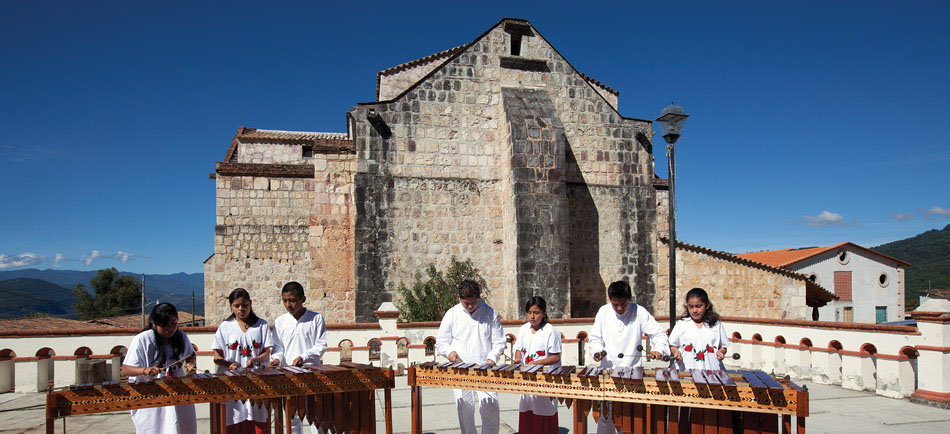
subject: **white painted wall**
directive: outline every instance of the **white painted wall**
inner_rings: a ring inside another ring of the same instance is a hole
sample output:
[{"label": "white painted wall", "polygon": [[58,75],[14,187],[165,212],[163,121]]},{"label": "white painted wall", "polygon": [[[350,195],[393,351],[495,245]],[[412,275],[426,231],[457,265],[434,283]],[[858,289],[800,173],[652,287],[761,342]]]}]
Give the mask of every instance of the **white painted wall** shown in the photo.
[{"label": "white painted wall", "polygon": [[[786,268],[807,276],[816,274],[818,284],[829,291],[834,292],[834,271],[852,271],[852,301],[834,301],[819,309],[819,321],[844,321],[843,307],[853,307],[853,321],[863,323],[875,323],[877,306],[887,307],[887,322],[905,320],[904,285],[904,269],[895,261],[846,245],[840,249],[827,252],[790,265]],[[847,264],[842,264],[838,259],[838,254],[842,249],[848,253]],[[882,287],[878,280],[882,272],[888,276],[888,285]]]}]

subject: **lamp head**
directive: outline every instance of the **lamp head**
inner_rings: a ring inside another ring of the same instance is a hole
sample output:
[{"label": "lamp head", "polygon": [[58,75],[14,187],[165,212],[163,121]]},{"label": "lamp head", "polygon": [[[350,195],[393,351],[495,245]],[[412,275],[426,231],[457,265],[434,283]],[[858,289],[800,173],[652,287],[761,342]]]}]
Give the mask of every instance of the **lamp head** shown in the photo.
[{"label": "lamp head", "polygon": [[670,106],[666,107],[661,111],[661,115],[655,121],[657,124],[658,130],[668,144],[674,144],[680,136],[685,125],[685,119],[690,116],[684,112],[683,108],[671,102]]}]

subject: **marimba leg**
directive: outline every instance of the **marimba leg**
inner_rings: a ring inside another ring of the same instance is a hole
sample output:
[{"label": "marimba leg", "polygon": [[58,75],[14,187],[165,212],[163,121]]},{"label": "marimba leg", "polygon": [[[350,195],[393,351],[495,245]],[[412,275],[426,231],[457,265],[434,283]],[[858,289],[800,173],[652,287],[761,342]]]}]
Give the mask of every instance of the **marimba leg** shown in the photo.
[{"label": "marimba leg", "polygon": [[384,394],[385,416],[385,429],[386,434],[393,434],[392,406],[391,397],[391,388],[386,387],[388,388],[384,388]]},{"label": "marimba leg", "polygon": [[789,415],[783,415],[781,416],[782,424],[782,432],[785,433],[791,433],[791,416]]},{"label": "marimba leg", "polygon": [[421,386],[412,386],[411,391],[411,428],[412,434],[422,434],[422,407]]},{"label": "marimba leg", "polygon": [[[269,416],[272,414],[274,430],[275,434],[279,434],[284,431],[284,408],[286,400],[279,398],[275,398],[269,403],[268,407],[272,407],[274,411],[269,412]],[[288,428],[291,426],[288,422]],[[270,428],[270,424],[268,424],[268,428]]]},{"label": "marimba leg", "polygon": [[797,434],[805,434],[805,417],[797,417]]},{"label": "marimba leg", "polygon": [[[587,434],[587,415],[583,408],[586,401],[578,399],[574,401],[573,407],[574,417],[574,421],[573,434]],[[419,433],[412,433],[415,434],[421,434],[421,430]]]},{"label": "marimba leg", "polygon": [[49,434],[54,434],[55,432],[55,419],[51,418],[46,418],[46,433]]}]

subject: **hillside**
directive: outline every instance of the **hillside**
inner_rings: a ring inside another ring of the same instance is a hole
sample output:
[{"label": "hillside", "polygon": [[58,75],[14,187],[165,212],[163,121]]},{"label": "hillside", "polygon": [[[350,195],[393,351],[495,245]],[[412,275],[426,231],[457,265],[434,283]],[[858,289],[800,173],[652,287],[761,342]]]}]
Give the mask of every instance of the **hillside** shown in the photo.
[{"label": "hillside", "polygon": [[[91,292],[89,280],[96,275],[96,271],[49,270],[25,269],[0,272],[0,318],[14,318],[42,314],[76,319],[73,306],[75,299],[71,291],[80,282]],[[194,285],[198,282],[203,282],[203,275],[199,273],[191,274],[177,273],[169,275],[146,275],[146,295],[147,311],[157,301],[173,303],[180,311],[192,312],[192,302],[196,313],[202,315],[204,311],[203,285]],[[136,275],[122,271],[122,275]]]},{"label": "hillside", "polygon": [[910,238],[885,244],[870,248],[883,254],[903,260],[912,264],[906,271],[905,285],[908,302],[913,299],[915,306],[919,291],[928,289],[928,284],[933,288],[950,288],[950,224],[941,229],[931,230]]},{"label": "hillside", "polygon": [[72,303],[74,299],[69,289],[43,280],[27,278],[17,278],[0,281],[0,318],[13,318],[39,314],[62,316],[67,316],[73,313]]},{"label": "hillside", "polygon": [[[167,293],[186,295],[190,299],[193,290],[197,298],[203,298],[203,273],[177,273],[173,274],[146,274],[146,292]],[[19,278],[28,278],[44,280],[66,288],[72,289],[79,283],[88,286],[90,279],[96,275],[98,271],[58,270],[49,269],[43,270],[30,268],[6,271],[0,271],[0,280]],[[120,275],[130,275],[140,279],[142,274],[129,273],[120,271]]]}]

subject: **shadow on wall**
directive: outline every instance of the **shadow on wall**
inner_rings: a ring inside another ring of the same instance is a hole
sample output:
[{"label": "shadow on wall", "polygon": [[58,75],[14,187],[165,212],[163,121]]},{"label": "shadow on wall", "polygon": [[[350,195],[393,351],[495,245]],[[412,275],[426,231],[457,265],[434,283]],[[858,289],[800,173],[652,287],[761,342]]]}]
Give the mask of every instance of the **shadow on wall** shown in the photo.
[{"label": "shadow on wall", "polygon": [[570,282],[571,318],[592,318],[605,299],[606,287],[600,274],[599,235],[599,214],[587,184],[578,166],[577,161],[569,142],[565,146],[565,163],[567,173],[575,176],[568,176],[567,189],[570,217],[569,228]]}]

